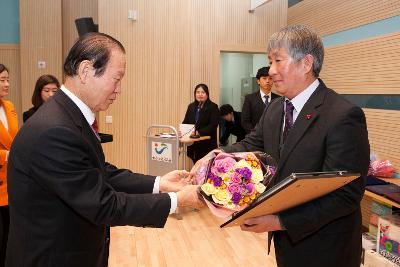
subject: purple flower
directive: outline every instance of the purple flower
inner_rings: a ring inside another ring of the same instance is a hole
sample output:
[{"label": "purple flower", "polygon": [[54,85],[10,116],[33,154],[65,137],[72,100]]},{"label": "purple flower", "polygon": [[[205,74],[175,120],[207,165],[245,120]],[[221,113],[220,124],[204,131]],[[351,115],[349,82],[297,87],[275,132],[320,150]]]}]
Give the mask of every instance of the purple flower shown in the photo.
[{"label": "purple flower", "polygon": [[222,182],[222,179],[220,177],[216,177],[212,180],[214,180],[214,186],[217,187],[221,186]]},{"label": "purple flower", "polygon": [[250,195],[254,193],[255,189],[255,187],[253,183],[248,183],[246,186],[247,195]]},{"label": "purple flower", "polygon": [[243,178],[243,179],[247,181],[250,180],[251,176],[252,176],[252,172],[249,168],[245,167],[244,168],[236,169],[235,171],[240,174]]},{"label": "purple flower", "polygon": [[240,201],[241,197],[241,194],[237,192],[236,192],[234,193],[233,194],[232,199],[233,203],[237,205]]},{"label": "purple flower", "polygon": [[220,178],[212,172],[210,172],[208,176],[208,178],[209,178],[214,181],[218,178]]}]

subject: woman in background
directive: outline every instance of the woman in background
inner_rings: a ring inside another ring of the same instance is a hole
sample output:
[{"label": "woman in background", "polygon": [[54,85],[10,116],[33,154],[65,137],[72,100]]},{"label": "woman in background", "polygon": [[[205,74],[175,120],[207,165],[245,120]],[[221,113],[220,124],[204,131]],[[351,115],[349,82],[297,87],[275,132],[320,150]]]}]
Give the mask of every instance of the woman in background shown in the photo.
[{"label": "woman in background", "polygon": [[31,108],[27,111],[23,113],[23,122],[27,122],[25,121],[34,114],[42,104],[48,100],[60,87],[60,83],[59,82],[54,76],[50,75],[42,75],[37,81],[35,87],[32,97],[32,101],[33,107]]},{"label": "woman in background", "polygon": [[193,161],[195,163],[209,152],[217,147],[217,129],[219,122],[219,112],[218,105],[211,101],[209,97],[209,91],[207,85],[203,84],[199,84],[195,87],[194,94],[195,101],[189,104],[182,124],[195,124],[195,130],[191,135],[210,136],[211,139],[194,142],[193,145],[189,146],[187,150],[187,154]]},{"label": "woman in background", "polygon": [[17,115],[14,106],[11,102],[4,99],[9,93],[9,70],[2,64],[0,64],[0,266],[4,266],[5,264],[6,247],[7,243],[9,228],[9,210],[8,205],[7,182],[7,170],[8,156],[11,144],[18,130],[18,124]]}]

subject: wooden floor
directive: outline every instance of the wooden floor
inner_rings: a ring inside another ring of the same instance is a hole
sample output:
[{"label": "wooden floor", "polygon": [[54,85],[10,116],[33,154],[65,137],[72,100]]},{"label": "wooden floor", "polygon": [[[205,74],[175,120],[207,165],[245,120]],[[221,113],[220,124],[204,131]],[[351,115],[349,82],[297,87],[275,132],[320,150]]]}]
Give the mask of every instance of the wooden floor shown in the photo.
[{"label": "wooden floor", "polygon": [[213,216],[206,207],[200,210],[185,209],[181,211],[182,220],[170,216],[164,229],[140,228],[127,226],[121,227],[112,227],[111,232],[111,239],[109,267],[148,266],[158,267],[163,266],[186,267],[199,266],[203,267],[210,266],[225,266],[229,267],[240,266],[261,266],[276,267],[273,249],[267,256],[266,234],[257,234],[242,232],[238,227],[223,229],[218,228],[223,221]]}]

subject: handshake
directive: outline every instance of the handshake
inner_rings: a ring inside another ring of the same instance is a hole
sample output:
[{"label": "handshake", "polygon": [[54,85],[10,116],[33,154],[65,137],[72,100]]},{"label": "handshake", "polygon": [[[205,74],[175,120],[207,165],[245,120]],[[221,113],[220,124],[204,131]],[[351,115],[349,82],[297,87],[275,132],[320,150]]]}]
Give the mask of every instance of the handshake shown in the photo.
[{"label": "handshake", "polygon": [[185,170],[176,170],[168,173],[161,177],[160,182],[160,192],[176,192],[177,200],[177,207],[186,207],[199,208],[204,205],[204,201],[199,193],[200,185],[194,185],[194,175],[190,173]]}]

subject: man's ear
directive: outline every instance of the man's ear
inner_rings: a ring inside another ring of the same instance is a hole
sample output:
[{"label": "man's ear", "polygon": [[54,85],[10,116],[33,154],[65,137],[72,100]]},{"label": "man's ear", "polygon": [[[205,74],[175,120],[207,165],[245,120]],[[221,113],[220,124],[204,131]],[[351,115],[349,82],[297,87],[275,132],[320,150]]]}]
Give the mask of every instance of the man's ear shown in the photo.
[{"label": "man's ear", "polygon": [[88,60],[84,60],[79,64],[78,71],[78,75],[80,80],[82,84],[85,84],[88,76],[92,68],[92,63]]},{"label": "man's ear", "polygon": [[304,72],[307,73],[312,72],[313,70],[314,57],[310,54],[307,54],[303,59],[303,64]]}]

